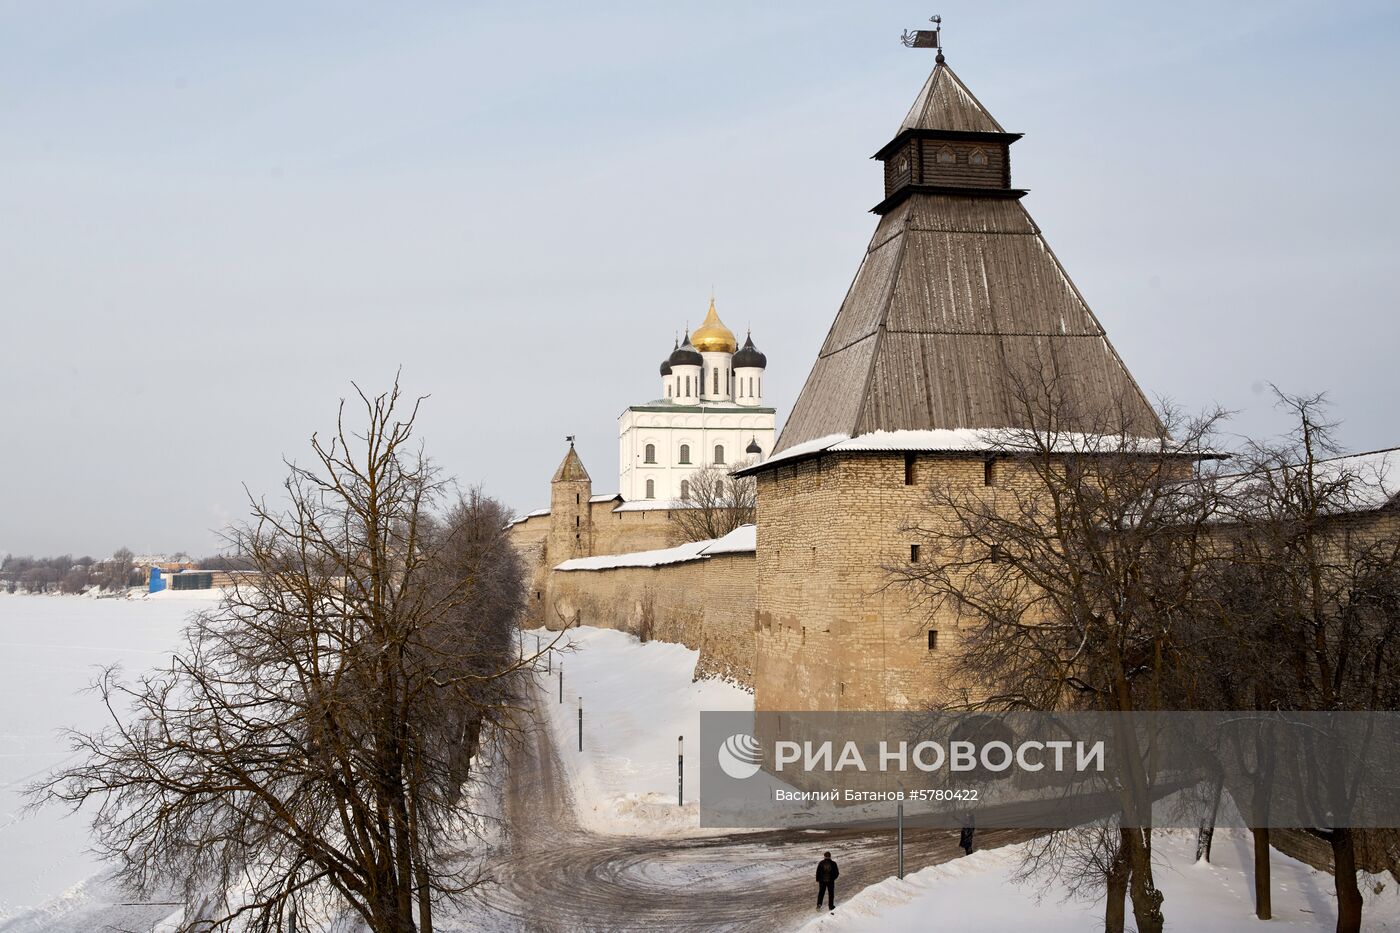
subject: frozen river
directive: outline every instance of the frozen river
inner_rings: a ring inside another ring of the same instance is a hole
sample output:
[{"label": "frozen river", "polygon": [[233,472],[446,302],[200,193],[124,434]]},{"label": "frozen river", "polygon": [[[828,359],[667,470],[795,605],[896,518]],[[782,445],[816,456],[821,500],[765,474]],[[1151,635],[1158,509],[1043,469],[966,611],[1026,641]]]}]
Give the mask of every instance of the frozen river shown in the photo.
[{"label": "frozen river", "polygon": [[0,926],[7,916],[50,899],[96,872],[100,864],[87,850],[87,819],[54,807],[26,813],[20,793],[25,785],[71,756],[59,730],[65,727],[94,728],[103,724],[104,712],[96,695],[83,691],[103,665],[118,663],[132,673],[155,666],[177,645],[186,615],[207,605],[209,601],[163,595],[147,599],[93,599],[63,596],[0,596]]}]

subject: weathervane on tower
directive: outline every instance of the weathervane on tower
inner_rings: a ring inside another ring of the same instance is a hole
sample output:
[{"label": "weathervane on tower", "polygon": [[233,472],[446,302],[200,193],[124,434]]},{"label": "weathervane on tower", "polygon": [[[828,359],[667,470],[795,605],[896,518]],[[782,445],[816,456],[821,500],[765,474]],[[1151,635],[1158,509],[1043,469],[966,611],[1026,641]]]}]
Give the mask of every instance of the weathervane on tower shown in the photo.
[{"label": "weathervane on tower", "polygon": [[936,63],[943,64],[945,60],[941,44],[941,16],[936,14],[930,18],[930,22],[934,24],[934,28],[930,30],[905,30],[901,36],[901,41],[904,46],[911,48],[932,48],[937,50]]}]

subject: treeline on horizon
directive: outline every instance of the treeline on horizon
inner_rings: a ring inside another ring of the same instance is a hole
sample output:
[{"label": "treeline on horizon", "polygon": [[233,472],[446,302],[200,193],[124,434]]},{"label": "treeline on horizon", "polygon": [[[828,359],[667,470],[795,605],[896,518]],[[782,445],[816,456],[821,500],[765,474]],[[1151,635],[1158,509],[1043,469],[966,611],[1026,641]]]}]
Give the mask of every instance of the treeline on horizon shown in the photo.
[{"label": "treeline on horizon", "polygon": [[[137,565],[133,551],[122,547],[106,560],[68,554],[53,556],[6,555],[0,562],[0,592],[39,594],[79,594],[93,589],[114,592],[147,585],[147,568]],[[203,570],[230,571],[251,569],[251,562],[246,558],[217,555],[196,559],[180,551],[163,562],[188,563]]]}]

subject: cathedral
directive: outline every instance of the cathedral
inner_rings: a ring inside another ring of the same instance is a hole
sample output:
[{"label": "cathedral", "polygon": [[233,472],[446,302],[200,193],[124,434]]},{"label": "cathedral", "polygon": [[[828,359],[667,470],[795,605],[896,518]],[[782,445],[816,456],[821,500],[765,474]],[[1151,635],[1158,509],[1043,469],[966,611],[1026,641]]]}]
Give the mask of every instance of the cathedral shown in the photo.
[{"label": "cathedral", "polygon": [[660,366],[661,390],[657,399],[628,407],[619,418],[619,493],[626,502],[689,500],[690,476],[697,470],[712,466],[730,468],[759,461],[774,448],[775,410],[763,404],[763,382],[767,359],[748,335],[741,348],[733,332],[719,319],[712,297],[703,323],[674,348]]}]

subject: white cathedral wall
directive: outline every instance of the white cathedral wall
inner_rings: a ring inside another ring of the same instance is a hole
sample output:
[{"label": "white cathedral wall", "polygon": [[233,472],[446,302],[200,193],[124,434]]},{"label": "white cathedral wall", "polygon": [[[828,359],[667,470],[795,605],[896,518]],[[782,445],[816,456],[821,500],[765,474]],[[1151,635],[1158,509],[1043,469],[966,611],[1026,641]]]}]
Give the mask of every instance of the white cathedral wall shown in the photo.
[{"label": "white cathedral wall", "polygon": [[704,352],[700,355],[704,361],[702,399],[709,401],[722,401],[731,399],[729,393],[731,373],[732,354],[725,352]]},{"label": "white cathedral wall", "polygon": [[735,394],[734,399],[738,404],[750,406],[762,406],[762,377],[764,370],[757,367],[743,367],[734,369],[734,380]]},{"label": "white cathedral wall", "polygon": [[[680,499],[681,483],[694,472],[713,464],[716,445],[724,447],[725,465],[732,468],[747,459],[745,448],[755,438],[766,456],[771,453],[775,442],[775,415],[770,412],[756,412],[727,406],[696,411],[660,412],[628,408],[619,419],[619,491],[625,500],[634,501],[646,499],[646,481],[654,483],[654,500]],[[646,463],[646,446],[654,445],[654,463]],[[681,445],[689,446],[689,463],[681,462]]]},{"label": "white cathedral wall", "polygon": [[676,380],[677,391],[673,399],[685,404],[696,404],[699,400],[699,383],[702,367],[685,365],[673,367],[673,376]]}]

